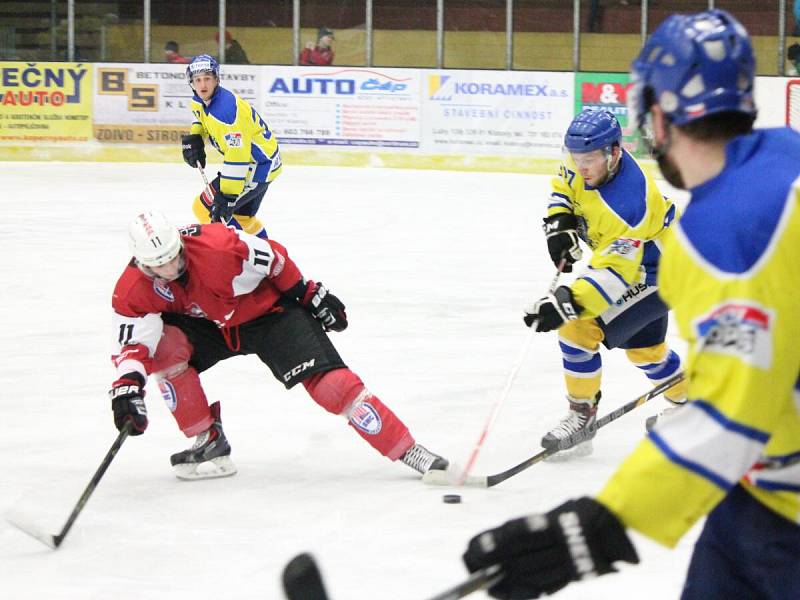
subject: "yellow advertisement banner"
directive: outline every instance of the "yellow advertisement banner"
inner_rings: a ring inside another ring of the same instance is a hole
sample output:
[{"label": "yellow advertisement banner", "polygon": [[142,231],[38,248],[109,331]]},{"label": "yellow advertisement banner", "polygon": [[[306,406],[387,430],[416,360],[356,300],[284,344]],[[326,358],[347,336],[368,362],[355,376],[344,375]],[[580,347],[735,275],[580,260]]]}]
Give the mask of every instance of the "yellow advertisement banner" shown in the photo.
[{"label": "yellow advertisement banner", "polygon": [[34,63],[14,62],[0,62],[0,142],[35,142],[39,141],[58,142],[82,142],[92,139],[92,66],[87,64],[47,62]]},{"label": "yellow advertisement banner", "polygon": [[189,125],[183,126],[159,125],[155,124],[145,125],[110,124],[94,124],[94,137],[101,142],[108,143],[136,143],[180,145],[182,135],[189,135]]}]

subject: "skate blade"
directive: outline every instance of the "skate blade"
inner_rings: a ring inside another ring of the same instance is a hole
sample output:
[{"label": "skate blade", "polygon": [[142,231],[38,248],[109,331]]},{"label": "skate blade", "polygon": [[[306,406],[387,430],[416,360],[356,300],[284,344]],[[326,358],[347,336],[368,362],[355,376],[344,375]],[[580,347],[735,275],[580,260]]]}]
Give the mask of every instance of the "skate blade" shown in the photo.
[{"label": "skate blade", "polygon": [[202,463],[186,463],[172,466],[176,475],[179,479],[188,481],[192,480],[211,479],[215,478],[228,477],[236,474],[238,470],[232,461],[229,456],[221,456]]},{"label": "skate blade", "polygon": [[588,440],[568,449],[560,451],[546,458],[545,461],[555,463],[568,461],[577,458],[585,457],[591,455],[593,452],[593,445],[592,440]]}]

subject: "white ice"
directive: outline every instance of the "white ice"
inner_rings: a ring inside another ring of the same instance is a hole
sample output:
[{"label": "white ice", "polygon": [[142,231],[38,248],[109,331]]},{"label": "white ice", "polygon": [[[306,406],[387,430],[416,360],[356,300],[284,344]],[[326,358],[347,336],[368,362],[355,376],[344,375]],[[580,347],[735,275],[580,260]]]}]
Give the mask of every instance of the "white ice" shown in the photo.
[{"label": "white ice", "polygon": [[[600,431],[593,456],[566,463],[541,463],[490,490],[427,487],[406,466],[381,458],[339,418],[323,411],[299,388],[287,393],[254,356],[229,360],[202,375],[210,399],[223,401],[223,422],[240,472],[232,478],[186,483],[173,477],[168,455],[191,444],[178,431],[155,386],[148,387],[149,428],[144,436],[128,439],[61,548],[54,552],[3,521],[0,525],[0,599],[279,599],[282,566],[295,554],[310,550],[319,562],[332,600],[426,599],[465,578],[460,556],[471,535],[524,513],[547,510],[569,498],[597,492],[620,461],[643,437],[645,417],[664,407],[658,398]],[[346,303],[351,327],[332,338],[347,363],[405,421],[420,443],[464,465],[529,333],[521,321],[522,309],[545,291],[553,274],[540,229],[549,178],[534,175],[335,168],[288,167],[268,193],[260,213],[272,238],[284,243],[307,277],[322,281]],[[116,435],[106,392],[114,376],[110,363],[110,294],[128,256],[125,228],[137,211],[154,206],[180,222],[192,222],[190,203],[201,186],[200,175],[183,165],[129,164],[4,163],[1,171],[0,288],[0,511],[21,510],[46,531],[57,533]],[[559,353],[554,333],[536,336],[473,472],[485,475],[503,470],[539,452],[539,438],[565,411]],[[672,551],[634,534],[642,565],[621,567],[621,573],[570,586],[558,598],[604,600],[646,596],[650,600],[678,598],[697,527]],[[649,389],[648,381],[618,351],[604,353],[603,414]],[[461,505],[443,504],[443,493],[462,493]],[[670,334],[669,342],[683,352],[682,343]]]}]

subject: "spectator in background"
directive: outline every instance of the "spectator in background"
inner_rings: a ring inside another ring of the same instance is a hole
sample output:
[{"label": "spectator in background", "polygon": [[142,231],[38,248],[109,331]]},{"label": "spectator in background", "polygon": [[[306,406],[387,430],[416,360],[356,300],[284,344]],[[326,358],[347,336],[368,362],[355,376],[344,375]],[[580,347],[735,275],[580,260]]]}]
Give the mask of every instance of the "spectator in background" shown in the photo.
[{"label": "spectator in background", "polygon": [[589,9],[588,24],[588,28],[589,32],[595,32],[599,31],[601,19],[601,9],[599,0],[591,0]]},{"label": "spectator in background", "polygon": [[300,65],[306,65],[325,66],[332,65],[334,57],[334,52],[331,46],[332,41],[335,39],[333,30],[323,26],[319,28],[316,43],[308,42],[306,46],[302,51],[299,58]]},{"label": "spectator in background", "polygon": [[787,52],[787,57],[791,63],[792,66],[787,70],[787,75],[793,76],[797,76],[800,72],[800,44],[794,43],[788,47]]},{"label": "spectator in background", "polygon": [[164,48],[166,62],[172,64],[189,64],[191,60],[179,54],[179,45],[174,41],[167,41]]},{"label": "spectator in background", "polygon": [[[229,64],[251,64],[244,50],[238,41],[232,38],[230,32],[226,30],[225,33],[225,58],[224,63]],[[218,31],[214,37],[217,44],[219,44],[220,36]]]}]

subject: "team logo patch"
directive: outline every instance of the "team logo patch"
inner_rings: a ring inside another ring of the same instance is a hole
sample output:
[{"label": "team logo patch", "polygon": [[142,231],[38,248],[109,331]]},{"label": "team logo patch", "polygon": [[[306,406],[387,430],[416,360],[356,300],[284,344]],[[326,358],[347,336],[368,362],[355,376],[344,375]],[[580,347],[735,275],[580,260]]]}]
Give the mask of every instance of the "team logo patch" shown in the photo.
[{"label": "team logo patch", "polygon": [[160,391],[165,402],[171,413],[176,411],[177,405],[177,397],[176,392],[172,384],[166,380],[160,380],[158,384]]},{"label": "team logo patch", "polygon": [[765,369],[770,368],[772,361],[772,333],[771,328],[774,321],[773,312],[749,301],[737,301],[715,307],[707,314],[695,320],[695,330],[702,343],[704,350],[733,356],[753,366]]},{"label": "team logo patch", "polygon": [[242,147],[242,134],[238,132],[229,132],[224,135],[224,138],[228,147],[231,148],[235,148]]},{"label": "team logo patch", "polygon": [[630,238],[618,238],[611,243],[603,252],[604,255],[618,255],[629,260],[634,260],[637,256],[638,252],[642,245],[642,240]]},{"label": "team logo patch", "polygon": [[165,281],[158,278],[153,279],[153,288],[157,295],[169,302],[174,302],[175,298],[171,289],[168,282]]},{"label": "team logo patch", "polygon": [[190,72],[193,74],[200,72],[209,71],[213,71],[211,63],[209,60],[202,60],[200,61],[195,61],[190,64],[189,67]]},{"label": "team logo patch", "polygon": [[376,435],[381,431],[382,425],[381,419],[375,408],[367,402],[363,402],[354,409],[351,415],[350,420],[355,427],[370,435]]}]

